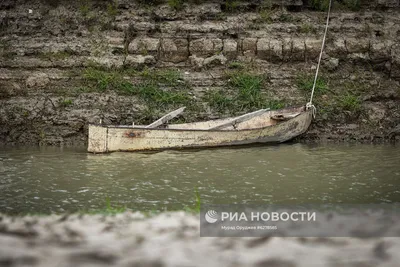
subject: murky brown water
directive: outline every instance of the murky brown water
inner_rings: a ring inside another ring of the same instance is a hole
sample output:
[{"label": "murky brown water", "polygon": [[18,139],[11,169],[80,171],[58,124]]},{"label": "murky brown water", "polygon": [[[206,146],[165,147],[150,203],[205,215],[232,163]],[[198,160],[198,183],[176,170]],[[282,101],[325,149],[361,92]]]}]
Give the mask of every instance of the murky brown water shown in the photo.
[{"label": "murky brown water", "polygon": [[193,203],[195,187],[199,190],[203,203],[277,203],[281,204],[298,203],[367,203],[400,202],[400,146],[371,146],[367,145],[347,146],[340,145],[312,146],[297,144],[285,145],[230,149],[217,149],[194,151],[166,151],[155,153],[115,153],[104,155],[87,154],[84,148],[74,149],[48,148],[0,148],[0,212],[13,213],[26,213],[59,212],[98,209],[105,209],[106,198],[110,198],[113,205],[124,206],[136,210],[148,210],[181,209]]}]

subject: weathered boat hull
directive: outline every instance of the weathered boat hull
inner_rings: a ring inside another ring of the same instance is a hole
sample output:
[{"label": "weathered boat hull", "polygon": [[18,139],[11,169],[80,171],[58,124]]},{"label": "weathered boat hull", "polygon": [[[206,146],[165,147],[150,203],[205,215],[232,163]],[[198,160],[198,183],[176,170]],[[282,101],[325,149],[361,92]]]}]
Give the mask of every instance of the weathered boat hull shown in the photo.
[{"label": "weathered boat hull", "polygon": [[305,132],[308,128],[312,120],[312,110],[302,112],[297,116],[289,120],[265,127],[252,129],[234,130],[215,130],[193,129],[150,129],[142,127],[134,127],[89,125],[89,129],[88,152],[101,153],[117,151],[129,151],[156,150],[174,148],[188,148],[226,146],[239,145],[255,143],[279,143],[287,141]]}]

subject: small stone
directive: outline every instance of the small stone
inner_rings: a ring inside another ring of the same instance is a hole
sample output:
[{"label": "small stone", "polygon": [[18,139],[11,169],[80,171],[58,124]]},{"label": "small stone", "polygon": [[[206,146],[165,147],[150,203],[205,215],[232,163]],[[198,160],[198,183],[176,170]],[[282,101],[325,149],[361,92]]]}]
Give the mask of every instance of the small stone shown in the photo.
[{"label": "small stone", "polygon": [[376,86],[380,83],[376,80],[372,80],[368,82],[371,84],[369,85]]},{"label": "small stone", "polygon": [[348,38],[345,40],[345,44],[348,52],[351,53],[365,53],[369,51],[370,47],[370,41],[365,39],[355,38]]},{"label": "small stone", "polygon": [[43,73],[37,73],[28,77],[26,81],[26,86],[29,88],[45,88],[50,82],[50,80],[47,74]]},{"label": "small stone", "polygon": [[292,60],[297,61],[304,61],[305,55],[305,46],[304,39],[303,39],[296,38],[291,40],[292,45],[290,49],[291,56],[290,56]]},{"label": "small stone", "polygon": [[274,40],[270,40],[269,45],[269,60],[273,61],[274,62],[280,62],[283,58],[283,42],[282,40],[278,40],[272,39]]},{"label": "small stone", "polygon": [[225,56],[221,55],[214,55],[214,56],[207,58],[204,61],[204,66],[212,67],[220,65],[225,65],[227,58]]},{"label": "small stone", "polygon": [[[254,52],[257,51],[257,57],[263,60],[267,60],[269,58],[270,52],[269,54],[270,44],[270,40],[267,38],[260,38],[256,44],[256,48],[254,48]],[[243,41],[243,45],[244,47],[244,43]]]},{"label": "small stone", "polygon": [[388,8],[392,8],[399,7],[399,5],[400,5],[398,0],[378,0],[378,5]]},{"label": "small stone", "polygon": [[247,57],[252,57],[256,54],[257,50],[257,46],[258,46],[257,42],[257,38],[244,38],[242,42],[242,47],[243,55]]},{"label": "small stone", "polygon": [[169,39],[164,39],[161,41],[160,50],[160,54],[161,60],[168,62],[179,63],[187,60],[189,55],[188,45],[188,41],[187,40],[182,38],[175,39],[167,38]]},{"label": "small stone", "polygon": [[325,66],[329,71],[333,71],[337,69],[339,65],[339,59],[335,58],[331,58],[327,61],[325,61]]},{"label": "small stone", "polygon": [[91,61],[101,66],[108,68],[119,68],[123,66],[123,62],[122,57],[91,57],[90,60]]},{"label": "small stone", "polygon": [[234,40],[230,39],[226,39],[224,40],[223,51],[225,56],[230,59],[235,59],[237,55],[237,42]]},{"label": "small stone", "polygon": [[369,121],[377,123],[381,121],[385,118],[386,114],[386,110],[384,106],[382,104],[376,103],[370,102],[372,103],[368,103],[364,104],[364,106],[367,112],[369,119]]},{"label": "small stone", "polygon": [[330,97],[327,95],[325,94],[321,96],[322,99],[326,101],[329,100]]},{"label": "small stone", "polygon": [[136,54],[140,54],[144,55],[148,53],[153,55],[157,54],[160,46],[160,40],[156,38],[137,38],[132,41],[129,45],[128,49],[129,53]]},{"label": "small stone", "polygon": [[193,55],[189,57],[189,59],[190,65],[191,65],[197,69],[201,69],[203,66],[204,62],[204,58],[198,57],[195,55]]},{"label": "small stone", "polygon": [[144,56],[141,55],[133,56],[130,55],[126,57],[124,64],[126,66],[128,66],[136,68],[141,68],[145,66],[149,66],[155,64],[156,62],[155,57],[150,55]]},{"label": "small stone", "polygon": [[153,12],[156,17],[160,19],[168,20],[172,20],[176,18],[177,17],[177,13],[175,9],[171,8],[169,5],[165,4],[161,5],[158,5]]},{"label": "small stone", "polygon": [[390,135],[400,135],[400,124],[395,127],[390,131]]},{"label": "small stone", "polygon": [[193,54],[194,54],[198,56],[210,56],[222,50],[223,46],[222,41],[221,39],[214,39],[202,38],[200,39],[194,40],[190,42],[190,46],[189,49],[192,55]]},{"label": "small stone", "polygon": [[321,49],[322,41],[319,39],[306,38],[305,41],[305,55],[306,59],[316,60],[319,57]]}]

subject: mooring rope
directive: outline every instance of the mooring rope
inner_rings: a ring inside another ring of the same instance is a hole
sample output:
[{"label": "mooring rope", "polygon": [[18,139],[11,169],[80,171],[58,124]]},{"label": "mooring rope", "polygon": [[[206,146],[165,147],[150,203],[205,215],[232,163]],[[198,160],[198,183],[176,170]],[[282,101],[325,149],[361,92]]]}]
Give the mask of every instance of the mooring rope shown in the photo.
[{"label": "mooring rope", "polygon": [[312,102],[313,100],[315,89],[318,77],[320,66],[321,62],[327,34],[329,23],[331,8],[332,4],[332,0],[330,0],[329,3],[329,5],[327,17],[325,30],[320,54],[318,63],[315,76],[312,90],[310,100],[306,105],[307,110],[308,109],[312,108],[313,110],[313,115],[315,119],[316,113],[316,109]]}]

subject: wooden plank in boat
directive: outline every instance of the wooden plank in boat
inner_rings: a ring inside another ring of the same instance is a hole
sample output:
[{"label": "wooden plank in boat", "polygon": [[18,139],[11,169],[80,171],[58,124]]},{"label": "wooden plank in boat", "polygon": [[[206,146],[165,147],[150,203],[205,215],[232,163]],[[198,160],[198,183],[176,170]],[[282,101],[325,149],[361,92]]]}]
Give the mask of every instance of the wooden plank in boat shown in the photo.
[{"label": "wooden plank in boat", "polygon": [[146,126],[145,128],[155,128],[165,123],[174,118],[180,114],[184,111],[186,107],[182,107],[169,113],[165,115],[156,121]]},{"label": "wooden plank in boat", "polygon": [[217,130],[243,122],[249,120],[262,114],[270,110],[271,109],[262,109],[260,110],[242,115],[231,120],[210,128],[207,130]]},{"label": "wooden plank in boat", "polygon": [[299,113],[287,114],[276,114],[271,116],[271,119],[279,121],[283,121],[291,119],[301,114],[300,111]]}]

